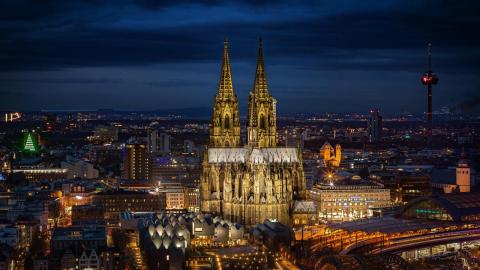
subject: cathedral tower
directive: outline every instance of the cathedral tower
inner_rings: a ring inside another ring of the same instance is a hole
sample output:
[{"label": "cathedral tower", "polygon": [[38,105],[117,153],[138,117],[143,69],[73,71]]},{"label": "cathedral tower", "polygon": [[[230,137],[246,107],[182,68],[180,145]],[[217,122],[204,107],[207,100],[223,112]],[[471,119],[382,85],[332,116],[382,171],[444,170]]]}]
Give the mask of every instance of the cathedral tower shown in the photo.
[{"label": "cathedral tower", "polygon": [[240,146],[240,125],[238,107],[238,99],[234,92],[233,87],[230,63],[229,64],[228,45],[227,39],[224,42],[224,49],[222,65],[218,91],[217,95],[215,96],[213,113],[210,131],[210,147],[235,147]]},{"label": "cathedral tower", "polygon": [[268,85],[265,70],[263,55],[263,46],[261,38],[260,40],[255,79],[253,89],[249,96],[247,128],[247,135],[248,145],[254,147],[276,147],[276,101],[270,94],[268,90]]},{"label": "cathedral tower", "polygon": [[210,144],[204,155],[200,180],[201,211],[219,214],[233,222],[241,223],[249,226],[264,222],[267,219],[275,219],[285,224],[291,224],[290,217],[296,200],[304,200],[306,195],[302,156],[300,150],[294,147],[276,147],[276,100],[269,94],[268,89],[263,59],[262,44],[260,44],[254,87],[249,97],[247,130],[248,136],[248,146],[242,145],[240,141],[240,126],[238,114],[238,102],[233,90],[230,67],[228,56],[228,45],[225,41],[221,76],[218,92],[215,98],[210,135]]}]

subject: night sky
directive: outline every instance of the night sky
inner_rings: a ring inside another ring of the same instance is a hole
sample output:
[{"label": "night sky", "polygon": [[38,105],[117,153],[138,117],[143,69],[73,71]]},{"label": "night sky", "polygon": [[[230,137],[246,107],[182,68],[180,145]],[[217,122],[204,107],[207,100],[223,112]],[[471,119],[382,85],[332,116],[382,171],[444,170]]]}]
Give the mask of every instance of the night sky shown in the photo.
[{"label": "night sky", "polygon": [[252,1],[110,0],[53,0],[1,0],[0,5],[0,110],[37,110],[41,109],[76,110],[107,108],[123,110],[146,110],[211,106],[218,84],[224,37],[228,37],[235,90],[239,97],[241,112],[246,110],[248,92],[252,89],[259,36],[263,37],[266,68],[271,93],[278,101],[279,113],[316,112],[364,112],[371,108],[378,108],[385,113],[424,112],[426,105],[426,89],[420,84],[420,77],[426,68],[426,43],[433,42],[433,69],[441,78],[434,90],[434,110],[457,105],[480,97],[480,1],[357,1]]}]

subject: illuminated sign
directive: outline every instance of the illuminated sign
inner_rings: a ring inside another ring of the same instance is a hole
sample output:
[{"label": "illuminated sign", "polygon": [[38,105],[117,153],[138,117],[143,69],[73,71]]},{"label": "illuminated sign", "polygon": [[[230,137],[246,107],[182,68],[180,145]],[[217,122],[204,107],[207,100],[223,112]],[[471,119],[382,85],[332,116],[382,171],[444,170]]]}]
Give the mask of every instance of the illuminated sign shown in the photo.
[{"label": "illuminated sign", "polygon": [[38,144],[35,137],[34,137],[32,133],[31,134],[30,132],[26,134],[26,138],[24,143],[23,146],[23,151],[28,152],[37,152],[38,148]]},{"label": "illuminated sign", "polygon": [[5,113],[4,118],[4,119],[6,123],[11,122],[12,122],[21,118],[21,114],[18,112],[15,112],[11,113]]},{"label": "illuminated sign", "polygon": [[425,209],[415,209],[415,212],[418,213],[434,214],[441,214],[441,211],[437,210]]}]

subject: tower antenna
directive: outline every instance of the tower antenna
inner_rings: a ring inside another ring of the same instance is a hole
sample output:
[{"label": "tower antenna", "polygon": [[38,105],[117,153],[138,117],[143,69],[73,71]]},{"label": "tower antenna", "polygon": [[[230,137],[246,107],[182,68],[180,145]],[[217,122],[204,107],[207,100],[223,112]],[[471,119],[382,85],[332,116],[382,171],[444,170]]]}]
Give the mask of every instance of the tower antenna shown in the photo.
[{"label": "tower antenna", "polygon": [[427,86],[427,100],[428,98],[427,105],[427,135],[431,137],[432,131],[432,86],[436,84],[437,84],[438,80],[439,80],[437,75],[432,71],[432,44],[428,42],[428,70],[422,75],[421,80],[422,84]]}]

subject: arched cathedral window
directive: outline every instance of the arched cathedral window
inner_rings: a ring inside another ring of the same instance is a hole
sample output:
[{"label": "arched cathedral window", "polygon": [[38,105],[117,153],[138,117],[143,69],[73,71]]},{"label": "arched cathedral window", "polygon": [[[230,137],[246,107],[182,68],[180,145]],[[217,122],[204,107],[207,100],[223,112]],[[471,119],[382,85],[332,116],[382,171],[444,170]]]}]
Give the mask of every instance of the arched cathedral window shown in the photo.
[{"label": "arched cathedral window", "polygon": [[260,118],[260,129],[266,129],[266,120],[264,115],[261,115]]},{"label": "arched cathedral window", "polygon": [[230,129],[230,119],[228,113],[226,116],[225,114],[224,125],[225,129]]}]

